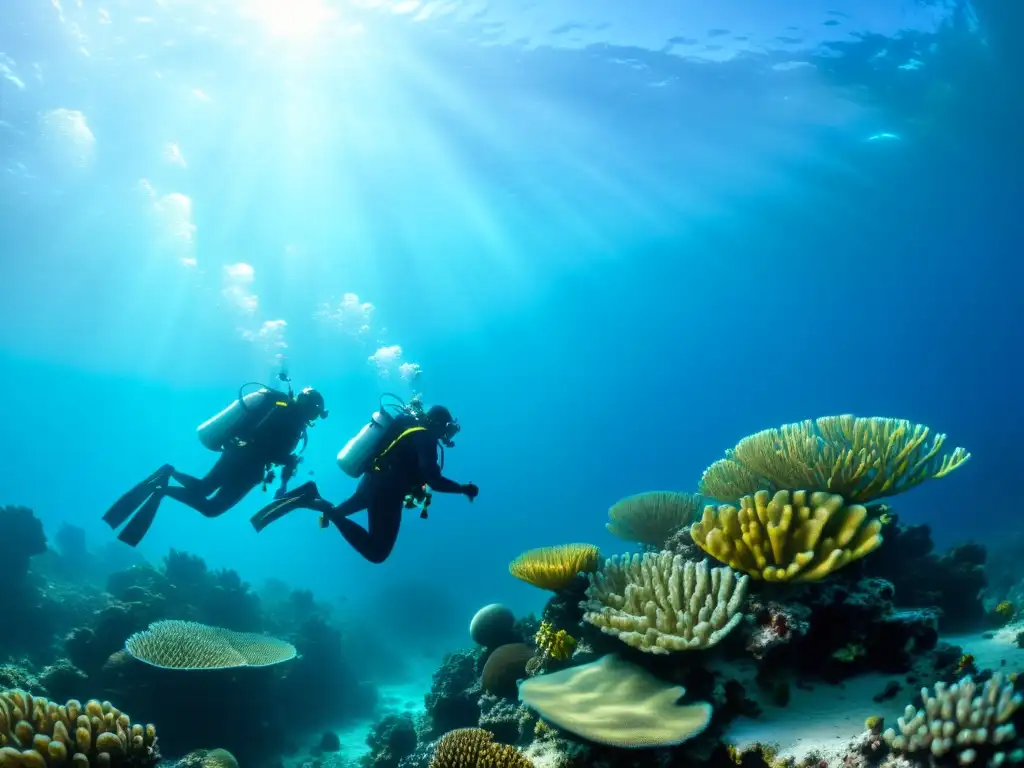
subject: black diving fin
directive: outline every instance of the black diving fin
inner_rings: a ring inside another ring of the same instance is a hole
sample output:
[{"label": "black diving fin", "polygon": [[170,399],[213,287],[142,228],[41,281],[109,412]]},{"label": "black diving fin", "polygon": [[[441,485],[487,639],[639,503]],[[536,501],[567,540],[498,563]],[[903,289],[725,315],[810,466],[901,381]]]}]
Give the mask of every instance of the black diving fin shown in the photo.
[{"label": "black diving fin", "polygon": [[132,517],[118,536],[119,540],[133,547],[137,546],[151,527],[164,495],[156,488],[142,506]]},{"label": "black diving fin", "polygon": [[125,522],[152,494],[159,487],[168,481],[173,470],[171,465],[165,464],[150,476],[121,496],[103,516],[103,520],[114,530]]},{"label": "black diving fin", "polygon": [[251,523],[256,531],[260,532],[268,525],[297,509],[309,509],[322,511],[326,503],[320,495],[315,483],[310,481],[289,492],[279,499],[275,500],[260,510],[251,517]]}]

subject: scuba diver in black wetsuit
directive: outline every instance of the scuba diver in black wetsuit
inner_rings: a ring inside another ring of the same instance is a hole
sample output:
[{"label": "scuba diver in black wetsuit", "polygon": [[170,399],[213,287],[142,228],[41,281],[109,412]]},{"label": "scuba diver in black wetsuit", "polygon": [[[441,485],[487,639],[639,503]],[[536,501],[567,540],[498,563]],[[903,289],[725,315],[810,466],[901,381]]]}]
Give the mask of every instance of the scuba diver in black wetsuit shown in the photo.
[{"label": "scuba diver in black wetsuit", "polygon": [[[222,453],[211,469],[202,479],[178,471],[168,464],[122,496],[103,517],[114,530],[127,521],[117,539],[136,547],[151,527],[162,499],[168,496],[189,506],[207,517],[218,517],[236,505],[256,486],[273,482],[273,466],[282,466],[281,485],[277,495],[283,494],[301,458],[295,451],[301,440],[303,449],[308,438],[307,431],[317,418],[327,418],[323,396],[311,387],[293,395],[290,385],[287,393],[266,387],[242,396],[240,389],[238,399],[197,429],[203,446]],[[286,375],[280,374],[281,381],[289,381]],[[173,478],[180,486],[169,485]]]},{"label": "scuba diver in black wetsuit", "polygon": [[[396,417],[388,413],[382,399],[380,409],[360,432],[338,455],[338,465],[350,476],[360,478],[356,491],[350,498],[336,506],[321,497],[315,483],[309,482],[270,504],[253,516],[252,523],[257,532],[295,509],[310,509],[321,512],[321,528],[334,524],[352,547],[371,563],[383,563],[392,551],[398,536],[403,510],[422,506],[421,517],[426,518],[431,496],[426,487],[441,493],[462,493],[472,502],[480,491],[474,483],[460,484],[442,476],[443,449],[438,463],[438,444],[453,448],[452,438],[461,429],[447,408],[437,405],[424,412],[416,403],[401,407]],[[368,513],[368,525],[365,529],[347,517],[365,509]]]}]

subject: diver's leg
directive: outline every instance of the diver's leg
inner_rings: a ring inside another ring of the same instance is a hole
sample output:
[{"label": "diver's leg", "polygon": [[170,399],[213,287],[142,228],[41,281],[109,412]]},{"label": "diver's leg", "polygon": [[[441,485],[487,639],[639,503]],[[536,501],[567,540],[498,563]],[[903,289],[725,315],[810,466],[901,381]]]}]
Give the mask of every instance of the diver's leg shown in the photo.
[{"label": "diver's leg", "polygon": [[123,524],[158,487],[166,484],[168,479],[174,471],[170,464],[165,464],[143,481],[122,495],[103,516],[103,520],[112,528],[116,528]]},{"label": "diver's leg", "polygon": [[252,516],[251,522],[256,531],[260,532],[268,525],[297,509],[311,509],[326,514],[334,508],[330,502],[324,499],[320,495],[315,482],[310,481],[292,490],[264,507]]},{"label": "diver's leg", "polygon": [[174,470],[170,477],[191,493],[197,496],[208,497],[215,491],[233,474],[237,471],[240,455],[236,453],[237,449],[228,449],[220,455],[211,469],[201,478]]},{"label": "diver's leg", "polygon": [[404,494],[399,494],[389,488],[376,494],[371,501],[368,510],[368,526],[366,530],[346,517],[331,515],[331,519],[348,543],[368,561],[375,564],[383,563],[391,553],[398,537],[403,512]]}]

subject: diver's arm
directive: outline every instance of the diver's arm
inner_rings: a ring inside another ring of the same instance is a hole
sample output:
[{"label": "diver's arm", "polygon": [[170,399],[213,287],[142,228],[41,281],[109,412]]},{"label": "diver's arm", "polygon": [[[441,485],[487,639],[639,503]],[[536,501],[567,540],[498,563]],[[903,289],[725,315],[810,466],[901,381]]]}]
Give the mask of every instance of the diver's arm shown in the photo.
[{"label": "diver's arm", "polygon": [[427,439],[422,439],[418,448],[418,454],[420,471],[425,482],[434,491],[442,493],[466,493],[463,485],[444,477],[441,473],[437,460],[437,449],[434,441]]}]

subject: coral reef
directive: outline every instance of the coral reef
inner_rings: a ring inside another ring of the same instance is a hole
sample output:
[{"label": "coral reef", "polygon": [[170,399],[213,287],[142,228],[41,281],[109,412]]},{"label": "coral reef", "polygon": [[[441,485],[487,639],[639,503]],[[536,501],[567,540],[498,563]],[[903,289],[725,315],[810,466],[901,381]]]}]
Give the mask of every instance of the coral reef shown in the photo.
[{"label": "coral reef", "polygon": [[156,667],[181,670],[205,670],[270,666],[294,659],[297,653],[296,648],[288,642],[255,633],[243,633],[189,621],[165,620],[151,624],[144,632],[133,633],[125,642],[125,649],[133,658]]},{"label": "coral reef", "polygon": [[562,590],[572,586],[579,574],[592,572],[597,569],[600,557],[598,548],[588,544],[569,544],[557,546],[533,549],[523,553],[510,563],[509,570],[512,575],[537,587],[552,591]]},{"label": "coral reef", "polygon": [[492,735],[487,731],[475,728],[467,728],[449,732],[437,742],[429,768],[534,768],[532,763],[515,747],[495,744]]},{"label": "coral reef", "polygon": [[772,496],[763,490],[741,498],[739,509],[730,505],[706,506],[700,521],[692,525],[690,531],[694,541],[711,556],[737,570],[766,581],[817,581],[878,548],[882,544],[881,523],[877,520],[867,521],[867,508],[858,505],[844,506],[843,498],[837,495],[817,492],[779,490]]},{"label": "coral reef", "polygon": [[703,505],[702,497],[692,494],[667,491],[654,491],[637,494],[620,500],[608,510],[610,521],[605,525],[612,534],[624,540],[662,549],[671,535],[682,527],[687,526],[695,519]]},{"label": "coral reef", "polygon": [[876,417],[860,418],[848,414],[813,419],[764,430],[744,438],[720,460],[706,470],[700,482],[700,493],[719,500],[732,501],[761,490],[777,491],[802,488],[839,495],[849,502],[863,502],[903,492],[929,479],[944,477],[967,461],[971,454],[959,447],[948,454],[940,453],[947,435],[932,435],[928,427],[901,419]]},{"label": "coral reef", "polygon": [[749,577],[736,574],[728,568],[709,568],[707,561],[696,564],[670,552],[609,559],[602,570],[591,576],[591,584],[586,593],[583,619],[632,647],[652,653],[659,653],[712,647],[736,627],[742,617],[740,609],[745,599]]},{"label": "coral reef", "polygon": [[42,768],[49,764],[63,764],[69,762],[74,766],[154,766],[160,759],[154,725],[133,725],[128,716],[109,703],[89,700],[84,707],[76,700],[69,700],[66,705],[57,705],[44,698],[19,690],[0,691],[0,765],[25,768]]}]

